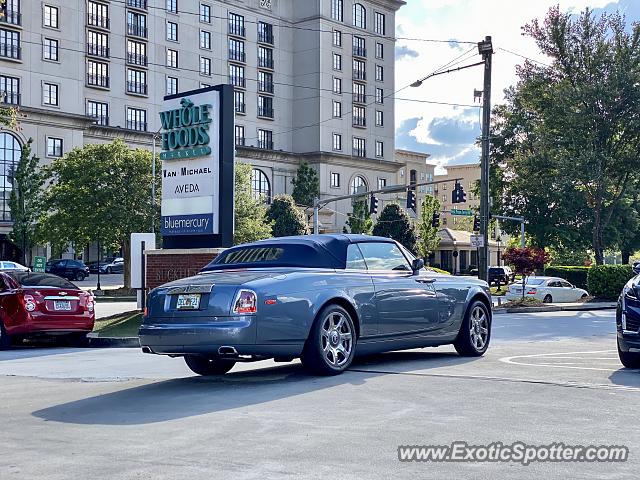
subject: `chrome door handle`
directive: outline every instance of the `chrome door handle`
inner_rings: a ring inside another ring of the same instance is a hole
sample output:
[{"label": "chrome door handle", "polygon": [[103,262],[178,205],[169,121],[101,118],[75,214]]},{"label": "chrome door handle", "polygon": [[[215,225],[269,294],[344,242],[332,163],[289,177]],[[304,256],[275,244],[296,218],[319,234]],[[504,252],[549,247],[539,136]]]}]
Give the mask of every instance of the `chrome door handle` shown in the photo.
[{"label": "chrome door handle", "polygon": [[434,278],[418,278],[420,279],[415,279],[416,282],[421,283],[431,284],[436,282],[436,279]]}]

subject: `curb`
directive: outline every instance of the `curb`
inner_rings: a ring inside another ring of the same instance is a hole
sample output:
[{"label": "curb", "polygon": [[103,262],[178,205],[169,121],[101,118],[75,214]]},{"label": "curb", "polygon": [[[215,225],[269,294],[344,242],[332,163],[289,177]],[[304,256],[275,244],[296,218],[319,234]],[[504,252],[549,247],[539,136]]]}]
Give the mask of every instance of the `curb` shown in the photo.
[{"label": "curb", "polygon": [[590,305],[588,306],[552,306],[544,307],[504,308],[492,309],[494,314],[519,313],[535,313],[546,312],[569,311],[586,311],[609,310],[615,310],[617,305]]},{"label": "curb", "polygon": [[137,302],[137,297],[121,296],[112,297],[104,296],[94,296],[94,298],[97,303],[116,302]]},{"label": "curb", "polygon": [[99,348],[140,348],[139,337],[100,337],[91,333],[88,336],[90,344],[90,347]]}]

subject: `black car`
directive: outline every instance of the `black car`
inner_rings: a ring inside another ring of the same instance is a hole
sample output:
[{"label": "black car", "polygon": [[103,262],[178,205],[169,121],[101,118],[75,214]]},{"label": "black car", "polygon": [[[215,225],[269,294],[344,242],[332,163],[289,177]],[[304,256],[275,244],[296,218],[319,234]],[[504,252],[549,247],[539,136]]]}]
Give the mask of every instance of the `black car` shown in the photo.
[{"label": "black car", "polygon": [[509,267],[503,266],[498,267],[489,267],[488,272],[488,283],[491,285],[497,285],[499,281],[500,285],[507,285],[514,280],[515,275],[514,275]]},{"label": "black car", "polygon": [[617,348],[619,357],[622,364],[628,368],[640,368],[640,264],[634,264],[633,269],[636,274],[636,276],[627,282],[623,289],[618,301],[616,317],[617,337]]},{"label": "black car", "polygon": [[89,269],[82,261],[67,259],[55,259],[47,262],[45,268],[46,273],[51,273],[70,280],[82,281],[90,275]]}]

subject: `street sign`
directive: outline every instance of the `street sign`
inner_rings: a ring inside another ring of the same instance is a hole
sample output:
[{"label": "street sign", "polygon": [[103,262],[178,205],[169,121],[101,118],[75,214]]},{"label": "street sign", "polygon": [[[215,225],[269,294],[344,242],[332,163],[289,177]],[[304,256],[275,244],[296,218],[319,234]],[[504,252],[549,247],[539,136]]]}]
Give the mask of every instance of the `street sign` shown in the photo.
[{"label": "street sign", "polygon": [[33,265],[33,272],[42,273],[46,272],[45,271],[46,257],[39,256],[35,256],[34,258]]},{"label": "street sign", "polygon": [[470,238],[470,244],[471,246],[476,248],[480,248],[484,247],[484,237],[481,235],[471,235]]},{"label": "street sign", "polygon": [[467,209],[453,209],[450,211],[451,215],[464,216],[473,216],[474,214],[473,210]]}]

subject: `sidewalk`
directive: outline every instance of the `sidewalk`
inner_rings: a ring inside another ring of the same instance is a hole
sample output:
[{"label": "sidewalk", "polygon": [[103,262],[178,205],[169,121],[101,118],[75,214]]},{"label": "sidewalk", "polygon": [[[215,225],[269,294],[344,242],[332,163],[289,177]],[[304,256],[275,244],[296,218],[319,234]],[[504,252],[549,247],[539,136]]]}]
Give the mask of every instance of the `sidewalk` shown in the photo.
[{"label": "sidewalk", "polygon": [[617,302],[586,302],[564,303],[551,303],[533,307],[514,307],[508,308],[500,307],[499,304],[504,302],[496,302],[496,296],[493,299],[493,314],[516,313],[529,313],[546,312],[569,311],[586,311],[609,310],[615,310],[617,307]]}]

